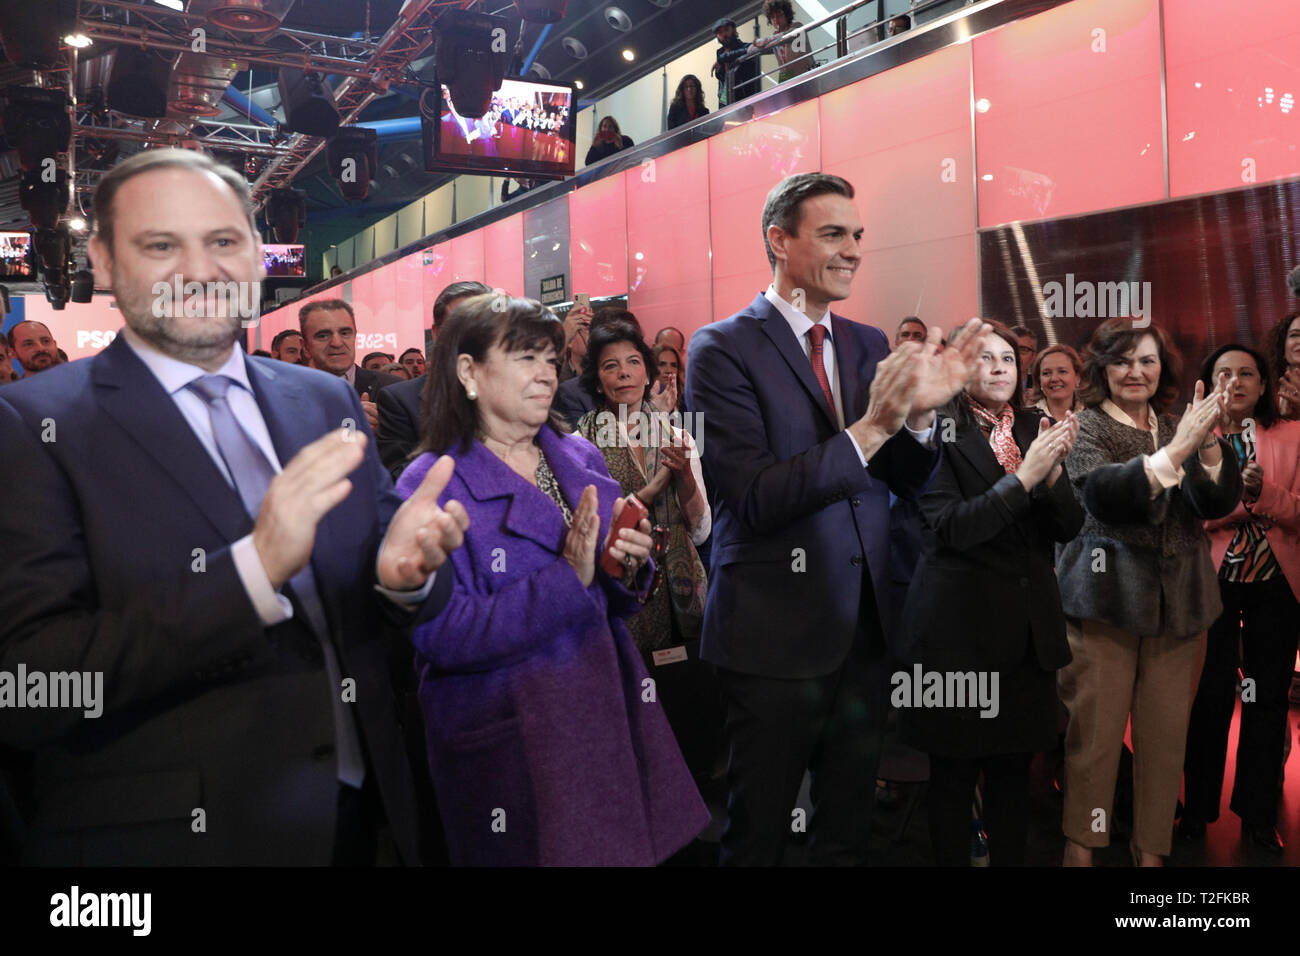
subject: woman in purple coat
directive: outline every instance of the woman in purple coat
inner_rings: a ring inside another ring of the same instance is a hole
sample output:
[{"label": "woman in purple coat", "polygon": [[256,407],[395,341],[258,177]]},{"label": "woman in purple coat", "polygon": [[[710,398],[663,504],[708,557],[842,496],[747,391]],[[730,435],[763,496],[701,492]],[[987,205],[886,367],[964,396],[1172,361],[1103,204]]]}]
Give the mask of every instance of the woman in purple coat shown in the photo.
[{"label": "woman in purple coat", "polygon": [[621,512],[620,486],[610,478],[599,450],[553,423],[550,410],[564,341],[562,324],[549,310],[529,300],[482,295],[461,302],[439,332],[424,400],[422,450],[397,483],[406,498],[441,454],[455,458],[455,472],[443,496],[462,501],[470,519],[464,544],[448,561],[455,574],[453,596],[441,614],[414,632],[430,767],[452,860],[459,865],[654,865],[681,849],[708,824],[709,816],[682,758],[643,663],[621,619],[637,612],[651,576],[649,523],[624,531],[613,549],[625,572],[615,580],[599,567],[612,520]]}]

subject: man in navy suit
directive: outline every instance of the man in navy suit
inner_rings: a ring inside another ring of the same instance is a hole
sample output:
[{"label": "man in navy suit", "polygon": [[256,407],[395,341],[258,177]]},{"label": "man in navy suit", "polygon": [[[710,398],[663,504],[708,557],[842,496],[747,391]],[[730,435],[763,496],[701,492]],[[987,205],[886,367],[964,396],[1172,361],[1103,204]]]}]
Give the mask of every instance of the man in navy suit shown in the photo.
[{"label": "man in navy suit", "polygon": [[813,773],[810,858],[817,864],[865,863],[887,688],[878,600],[889,584],[889,492],[919,494],[938,464],[933,410],[954,396],[977,369],[978,319],[967,324],[956,344],[939,352],[940,328],[933,328],[925,344],[904,343],[891,355],[884,332],[829,313],[829,303],[849,297],[863,230],[849,182],[824,174],[800,174],[781,181],[766,198],[762,224],[774,282],[745,309],[693,334],[687,366],[687,404],[708,423],[703,460],[716,485],[712,560],[700,655],[716,665],[727,708],[726,728],[730,745],[728,826],[723,836],[722,862],[737,865],[778,865],[796,817],[796,800],[805,769]]},{"label": "man in navy suit", "polygon": [[[259,285],[261,254],[243,177],[199,152],[151,149],[118,165],[97,186],[91,255],[110,282],[126,327],[104,352],[9,387],[0,401],[0,456],[8,470],[8,504],[0,516],[0,672],[89,676],[102,691],[93,705],[4,710],[0,742],[32,753],[33,780],[23,859],[41,864],[306,865],[415,861],[416,817],[411,774],[394,709],[385,628],[428,619],[444,607],[453,583],[447,553],[459,546],[466,519],[460,505],[436,506],[450,468],[401,503],[377,457],[357,393],[340,377],[245,354],[237,347],[243,316],[224,292]],[[162,296],[174,279],[191,285],[180,302]]]}]

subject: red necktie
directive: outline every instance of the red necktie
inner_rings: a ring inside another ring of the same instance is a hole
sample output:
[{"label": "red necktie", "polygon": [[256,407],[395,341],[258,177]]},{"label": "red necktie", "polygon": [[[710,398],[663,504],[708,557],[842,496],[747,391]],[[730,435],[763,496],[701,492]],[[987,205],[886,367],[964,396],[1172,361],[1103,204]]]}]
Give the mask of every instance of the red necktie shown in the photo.
[{"label": "red necktie", "polygon": [[838,427],[838,417],[830,384],[827,375],[824,362],[824,340],[828,330],[820,324],[812,326],[809,332],[811,339],[811,361],[814,374],[827,400],[832,417]]}]

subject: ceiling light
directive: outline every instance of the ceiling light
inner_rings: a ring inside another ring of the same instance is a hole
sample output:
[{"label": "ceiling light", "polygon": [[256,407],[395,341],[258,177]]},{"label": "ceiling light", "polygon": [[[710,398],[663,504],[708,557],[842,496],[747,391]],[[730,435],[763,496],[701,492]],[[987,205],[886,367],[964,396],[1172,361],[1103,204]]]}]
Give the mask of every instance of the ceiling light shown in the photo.
[{"label": "ceiling light", "polygon": [[986,98],[980,98],[975,104],[977,112],[984,113],[989,111],[991,105],[989,100]]},{"label": "ceiling light", "polygon": [[575,80],[574,83],[576,89],[580,90],[584,89],[584,83],[580,80]]},{"label": "ceiling light", "polygon": [[79,49],[83,49],[91,45],[93,41],[89,36],[83,33],[70,34],[64,37],[64,42],[69,46]]},{"label": "ceiling light", "polygon": [[625,61],[632,62],[635,58],[635,53],[630,49],[623,49],[622,54]]},{"label": "ceiling light", "polygon": [[86,230],[86,222],[82,217],[77,217],[69,220],[69,226],[72,230],[80,232]]},{"label": "ceiling light", "polygon": [[165,7],[178,11],[183,11],[184,7],[183,0],[154,0],[159,4]]}]

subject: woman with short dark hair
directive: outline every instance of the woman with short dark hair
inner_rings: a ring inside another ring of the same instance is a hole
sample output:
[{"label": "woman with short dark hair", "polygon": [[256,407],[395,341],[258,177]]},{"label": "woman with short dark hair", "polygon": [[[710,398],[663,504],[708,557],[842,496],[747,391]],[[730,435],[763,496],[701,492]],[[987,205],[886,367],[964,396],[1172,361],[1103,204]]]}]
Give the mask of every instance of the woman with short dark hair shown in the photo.
[{"label": "woman with short dark hair", "polygon": [[1219,431],[1231,447],[1242,470],[1243,492],[1240,504],[1228,515],[1206,522],[1224,610],[1208,632],[1206,660],[1191,715],[1184,765],[1185,807],[1178,832],[1189,839],[1204,836],[1207,823],[1218,819],[1230,724],[1236,698],[1238,667],[1249,685],[1244,685],[1231,806],[1254,843],[1277,854],[1284,849],[1276,828],[1279,780],[1300,623],[1300,422],[1279,420],[1265,356],[1253,348],[1233,343],[1216,348],[1203,363],[1200,379],[1206,389],[1226,376],[1229,400]]},{"label": "woman with short dark hair", "polygon": [[600,449],[610,473],[626,495],[635,495],[650,511],[657,538],[655,558],[660,574],[642,611],[625,621],[656,683],[659,696],[691,771],[701,784],[706,783],[718,761],[721,740],[722,718],[710,668],[698,658],[707,578],[697,550],[711,532],[711,516],[697,450],[689,433],[670,424],[676,390],[658,389],[659,408],[651,401],[653,354],[634,324],[617,320],[594,325],[581,379],[596,398],[595,408],[578,419],[576,430]]},{"label": "woman with short dark hair", "polygon": [[1087,516],[1080,534],[1057,551],[1057,568],[1072,660],[1060,673],[1061,698],[1067,710],[1064,828],[1067,865],[1091,865],[1093,847],[1109,845],[1116,778],[1126,727],[1131,720],[1135,782],[1132,854],[1136,864],[1158,866],[1169,852],[1191,701],[1204,655],[1205,631],[1223,611],[1203,522],[1230,514],[1241,494],[1241,477],[1235,458],[1213,434],[1227,399],[1224,385],[1207,392],[1200,382],[1181,420],[1163,413],[1178,393],[1178,358],[1159,327],[1135,328],[1131,320],[1111,319],[1099,326],[1092,336],[1084,366],[1078,438],[1066,464]]},{"label": "woman with short dark hair", "polygon": [[993,866],[1024,866],[1027,837],[1030,762],[1035,752],[1052,748],[1056,740],[1058,701],[1055,672],[1071,659],[1053,566],[1053,543],[1071,540],[1084,518],[1062,466],[1078,428],[1072,412],[1057,424],[1018,406],[1021,372],[1016,337],[1002,325],[993,323],[981,346],[981,365],[975,377],[941,415],[956,426],[933,481],[919,502],[925,526],[925,552],[914,573],[903,614],[903,633],[922,674],[973,674],[989,682],[988,700],[943,701],[944,706],[914,708],[906,693],[899,700],[903,740],[931,754],[929,809],[931,839],[936,865],[969,866],[972,794],[982,773],[983,814]]},{"label": "woman with short dark hair", "polygon": [[[463,501],[470,521],[463,543],[441,573],[453,574],[452,597],[440,615],[414,629],[430,769],[453,863],[484,865],[652,865],[663,861],[694,838],[710,820],[655,695],[645,695],[647,672],[623,621],[640,609],[653,575],[649,522],[609,535],[625,504],[599,453],[589,442],[558,427],[550,411],[564,339],[562,323],[540,303],[480,295],[459,303],[438,333],[425,391],[422,453],[402,474],[397,491],[408,497],[440,455],[453,456],[456,470],[443,495]],[[623,571],[611,577],[600,560],[606,549]]]}]

